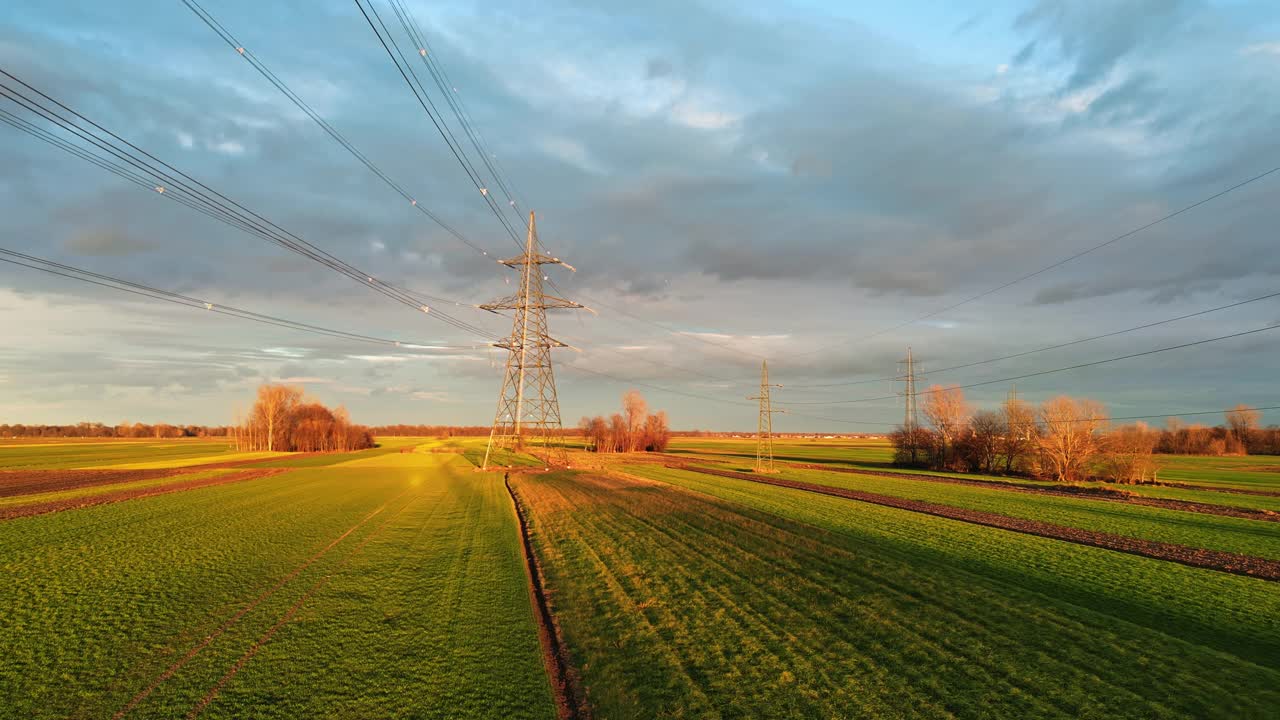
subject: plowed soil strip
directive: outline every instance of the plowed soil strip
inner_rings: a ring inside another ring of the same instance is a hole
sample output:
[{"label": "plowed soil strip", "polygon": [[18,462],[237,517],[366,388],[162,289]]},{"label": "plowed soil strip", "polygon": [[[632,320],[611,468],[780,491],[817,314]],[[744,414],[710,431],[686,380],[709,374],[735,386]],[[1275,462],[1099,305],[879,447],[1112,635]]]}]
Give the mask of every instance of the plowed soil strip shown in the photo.
[{"label": "plowed soil strip", "polygon": [[865,492],[738,472],[685,466],[671,465],[671,468],[795,489],[849,499],[981,525],[1180,563],[1186,565],[1276,581],[1280,579],[1280,562],[1242,554],[1210,550],[1171,543],[1159,542],[1023,519],[987,512],[960,508],[934,503],[905,499]]},{"label": "plowed soil strip", "polygon": [[4,509],[0,509],[0,521],[5,520],[124,501],[219,485],[256,479],[287,472],[289,468],[272,468],[270,469],[255,469],[203,479],[176,482],[160,486],[128,489],[91,496],[69,498]]},{"label": "plowed soil strip", "polygon": [[559,718],[563,720],[589,720],[591,713],[583,692],[577,671],[571,664],[563,636],[547,599],[541,567],[534,550],[528,527],[525,510],[507,478],[505,485],[516,512],[529,584],[530,595],[534,605],[544,661],[553,689]]},{"label": "plowed soil strip", "polygon": [[[412,504],[412,499],[389,516],[344,556],[319,580],[309,587],[297,601],[261,636],[248,649],[186,715],[189,720],[200,715],[217,696],[229,681],[248,663],[271,638],[301,610],[305,603],[329,582],[337,571],[343,567],[378,535],[391,522]],[[410,491],[406,490],[381,507],[367,518],[361,524]]]},{"label": "plowed soil strip", "polygon": [[120,710],[113,716],[113,720],[118,720],[127,714],[156,690],[160,685],[171,677],[204,649],[233,626],[237,622],[271,596],[308,567],[320,559],[343,540],[384,510],[394,499],[374,510],[284,576],[272,586],[244,606],[214,631],[202,639],[185,654],[162,672],[145,688],[137,694]]},{"label": "plowed soil strip", "polygon": [[1220,486],[1212,486],[1199,484],[1178,482],[1156,482],[1151,485],[1182,489],[1199,490],[1235,494],[1249,495],[1269,497],[1280,497],[1280,491]]},{"label": "plowed soil strip", "polygon": [[55,470],[0,470],[0,497],[10,497],[28,494],[50,492],[168,477],[185,473],[169,469],[137,470],[77,470],[59,469]]},{"label": "plowed soil strip", "polygon": [[1200,502],[1148,497],[1127,494],[1123,491],[1106,488],[1071,486],[1054,487],[1009,481],[983,480],[936,475],[865,470],[855,468],[826,466],[821,464],[785,463],[787,467],[819,471],[982,487],[1017,492],[1108,501],[1190,512],[1273,522],[1280,522],[1280,513]]}]

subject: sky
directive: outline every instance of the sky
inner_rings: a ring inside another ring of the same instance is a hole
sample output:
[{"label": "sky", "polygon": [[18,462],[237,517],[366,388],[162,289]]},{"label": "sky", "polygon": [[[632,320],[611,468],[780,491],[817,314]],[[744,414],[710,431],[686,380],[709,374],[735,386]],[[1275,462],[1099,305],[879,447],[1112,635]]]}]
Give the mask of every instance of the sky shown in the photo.
[{"label": "sky", "polygon": [[[1057,0],[845,2],[407,2],[521,208],[536,210],[542,244],[578,270],[549,269],[556,286],[598,312],[554,312],[552,333],[578,350],[557,350],[559,393],[564,421],[615,410],[624,391],[637,388],[679,428],[754,429],[760,360],[768,358],[781,431],[879,432],[902,419],[894,376],[909,345],[928,384],[988,383],[966,391],[975,406],[995,407],[1018,376],[1280,324],[1280,297],[1112,337],[966,368],[947,368],[1107,333],[1280,292],[1280,171],[1137,233],[1127,233],[1280,165],[1280,7],[1268,0]],[[202,313],[0,263],[0,422],[231,422],[263,381],[298,384],[322,403],[347,406],[358,423],[489,424],[496,406],[504,351],[308,260],[131,184],[3,124],[0,128],[0,247],[278,317],[449,350],[368,345]],[[216,20],[383,171],[489,257],[476,252],[408,205],[275,89],[180,2],[10,2],[0,20],[0,67],[308,241],[383,280],[470,305],[512,292],[515,274],[492,261],[516,248],[408,88],[354,2],[206,3]],[[1278,404],[1278,330],[1017,381],[1019,395],[1035,402],[1060,394],[1098,398],[1118,417]],[[447,312],[499,336],[511,320],[465,306]],[[1001,287],[1117,237],[1103,248]]]}]

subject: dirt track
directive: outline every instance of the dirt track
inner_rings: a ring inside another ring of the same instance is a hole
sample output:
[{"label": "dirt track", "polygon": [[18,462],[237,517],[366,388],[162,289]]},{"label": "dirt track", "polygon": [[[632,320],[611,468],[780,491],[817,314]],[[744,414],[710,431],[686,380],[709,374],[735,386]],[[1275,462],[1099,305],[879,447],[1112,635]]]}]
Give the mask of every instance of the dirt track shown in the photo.
[{"label": "dirt track", "polygon": [[[291,468],[259,468],[207,478],[176,482],[159,486],[124,489],[92,496],[69,498],[18,507],[0,509],[0,520],[5,520],[135,499],[260,478],[287,472]],[[145,479],[135,476],[131,476],[129,480]],[[174,476],[173,471],[167,471],[167,476]],[[192,473],[177,473],[177,477]],[[130,472],[151,472],[149,471],[126,471]],[[83,485],[74,485],[70,487],[79,487]]]},{"label": "dirt track", "polygon": [[571,664],[561,631],[550,606],[543,583],[541,566],[535,553],[529,532],[524,508],[512,487],[508,476],[504,481],[507,491],[513,503],[519,526],[531,597],[534,603],[545,664],[552,684],[560,720],[589,720],[592,716],[576,671]]},{"label": "dirt track", "polygon": [[1263,521],[1280,522],[1280,513],[1208,503],[1134,495],[1118,489],[1076,486],[1062,486],[1056,487],[1010,481],[983,480],[937,475],[893,472],[829,466],[819,464],[785,463],[787,467],[833,472],[981,487],[1018,492],[1119,502],[1168,509]]},{"label": "dirt track", "polygon": [[1204,568],[1275,581],[1280,580],[1280,562],[1252,556],[1147,540],[1011,517],[998,514],[888,496],[740,472],[675,465],[668,465],[673,468],[824,494],[956,520],[1112,550]]}]

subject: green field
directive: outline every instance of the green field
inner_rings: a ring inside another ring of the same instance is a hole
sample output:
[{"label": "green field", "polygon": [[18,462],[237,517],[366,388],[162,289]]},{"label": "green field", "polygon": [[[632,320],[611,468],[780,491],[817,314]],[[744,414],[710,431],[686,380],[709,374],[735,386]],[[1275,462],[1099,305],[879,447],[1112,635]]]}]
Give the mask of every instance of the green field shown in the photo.
[{"label": "green field", "polygon": [[[180,717],[197,708],[207,717],[555,717],[534,621],[513,510],[500,476],[476,473],[457,455],[404,454],[395,451],[326,456],[338,462],[255,480],[0,523],[0,606],[7,610],[0,641],[0,697],[6,698],[4,717],[108,717],[128,707],[127,717]],[[133,446],[100,448],[112,460],[132,461]],[[76,464],[101,464],[78,448]],[[184,446],[162,453],[169,460],[185,454]]]},{"label": "green field", "polygon": [[568,474],[522,477],[516,487],[533,512],[537,543],[556,595],[556,609],[595,701],[607,717],[697,716],[713,712],[742,717],[1267,717],[1280,701],[1280,598],[1272,583],[765,485],[649,466],[640,471],[661,482],[647,483]]},{"label": "green field", "polygon": [[[976,487],[908,479],[786,468],[775,476],[803,482],[862,491],[996,513],[1072,527],[1133,537],[1258,556],[1280,560],[1280,522],[1268,522],[1133,505],[1097,499],[1029,494],[992,487]],[[631,472],[643,472],[643,467],[627,467]]]},{"label": "green field", "polygon": [[[595,717],[1270,718],[1280,705],[1280,593],[1275,582],[805,491],[665,467],[652,456],[580,456],[605,470],[511,473],[575,683]],[[501,473],[477,473],[485,438],[383,438],[375,449],[337,455],[238,454],[218,440],[9,442],[0,446],[0,481],[105,477],[104,484],[13,491],[0,498],[0,511],[68,499],[97,504],[0,521],[0,609],[0,717],[554,718],[558,710],[529,591],[519,525]],[[1280,560],[1280,523],[1074,497],[823,470],[785,468],[775,477],[1184,546]],[[888,450],[882,441],[780,441],[778,450],[797,463],[884,470]],[[1176,470],[1198,485],[1271,487],[1266,458],[1177,458]],[[680,440],[666,461],[746,469],[755,447],[747,440]],[[1143,487],[1145,495],[1269,509],[1276,498],[1167,487]],[[537,470],[540,461],[504,452],[496,462]]]},{"label": "green field", "polygon": [[27,469],[99,468],[118,466],[169,467],[267,457],[267,453],[236,453],[228,441],[220,439],[191,439],[142,441],[62,442],[50,441],[46,443],[0,441],[0,468]]},{"label": "green field", "polygon": [[[1124,486],[1125,490],[1134,494],[1269,510],[1280,512],[1280,456],[1238,456],[1214,457],[1158,455],[1160,481],[1205,486],[1208,490],[1153,486]],[[1005,477],[896,467],[892,465],[893,450],[886,439],[820,440],[779,440],[774,443],[775,459],[780,463],[828,464],[833,466],[911,474],[928,474],[1001,482],[1041,483],[1047,487],[1055,483],[1019,477]],[[671,454],[687,460],[706,459],[730,462],[736,468],[746,470],[753,466],[756,454],[755,441],[750,439],[678,438],[672,442]],[[1274,492],[1277,496],[1265,496],[1217,492],[1212,489],[1226,490],[1237,489]],[[1093,482],[1083,484],[1096,487],[1106,484]]]}]

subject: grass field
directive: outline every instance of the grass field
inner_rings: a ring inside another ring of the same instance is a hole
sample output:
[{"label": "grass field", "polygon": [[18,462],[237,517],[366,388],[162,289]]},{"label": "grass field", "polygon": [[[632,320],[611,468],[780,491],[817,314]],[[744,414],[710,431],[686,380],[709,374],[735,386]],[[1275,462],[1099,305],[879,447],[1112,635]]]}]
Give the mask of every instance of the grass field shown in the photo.
[{"label": "grass field", "polygon": [[[1276,582],[1172,562],[841,497],[667,467],[657,460],[723,469],[749,467],[755,446],[750,441],[681,439],[670,456],[592,456],[601,471],[511,472],[567,661],[594,717],[1271,718],[1280,703],[1280,593]],[[374,449],[342,454],[238,454],[218,440],[0,443],[0,512],[52,504],[45,514],[0,520],[0,699],[0,717],[554,718],[558,710],[530,595],[519,525],[501,473],[477,473],[485,438],[386,438]],[[773,477],[1151,541],[1280,561],[1280,522],[900,477],[787,467]],[[882,441],[780,441],[778,453],[797,463],[883,471],[889,454]],[[1274,488],[1266,458],[1176,458],[1169,470],[1200,486]],[[1270,509],[1277,498],[1170,487],[1142,487],[1145,495]],[[495,462],[537,471],[540,461],[505,452]]]},{"label": "grass field", "polygon": [[[555,717],[530,603],[515,517],[500,476],[476,473],[458,455],[402,454],[393,447],[326,458],[338,461],[250,481],[0,523],[0,606],[7,610],[0,646],[0,697],[6,698],[5,717],[107,717],[128,708],[127,717],[181,717],[195,710],[208,717]],[[138,457],[133,447],[103,447],[99,456],[61,446],[51,463],[102,464],[101,456],[127,463]],[[161,450],[166,460],[195,457],[181,445]]]},{"label": "grass field", "polygon": [[[1158,455],[1161,482],[1183,483],[1221,489],[1240,489],[1280,493],[1280,457],[1267,456],[1215,457]],[[775,441],[775,459],[781,463],[827,464],[837,467],[855,468],[911,474],[936,474],[954,477],[995,481],[1038,482],[1030,479],[900,468],[892,466],[892,449],[887,440],[873,439],[831,440],[784,440]],[[672,442],[671,453],[684,459],[708,459],[732,462],[741,469],[748,469],[753,465],[756,451],[754,439],[678,438]],[[1153,486],[1125,486],[1126,490],[1136,494],[1270,510],[1280,512],[1280,497],[1219,493],[1193,489]],[[1096,488],[1104,483],[1083,483]]]},{"label": "grass field", "polygon": [[[1267,522],[1147,507],[1086,498],[1051,496],[1014,492],[996,487],[974,487],[900,478],[891,478],[788,468],[780,471],[777,477],[991,512],[1067,526],[1152,540],[1280,559],[1280,522]],[[627,468],[634,472],[642,468]]]},{"label": "grass field", "polygon": [[699,716],[709,713],[745,717],[1267,717],[1280,700],[1280,595],[1270,583],[796,491],[646,465],[652,483],[566,474],[521,477],[516,487],[533,512],[536,538],[559,615],[593,701],[607,717]]},{"label": "grass field", "polygon": [[75,442],[26,443],[0,442],[0,468],[25,469],[101,468],[118,466],[135,467],[180,467],[186,465],[268,457],[267,453],[236,453],[225,439],[193,439],[176,440]]}]

